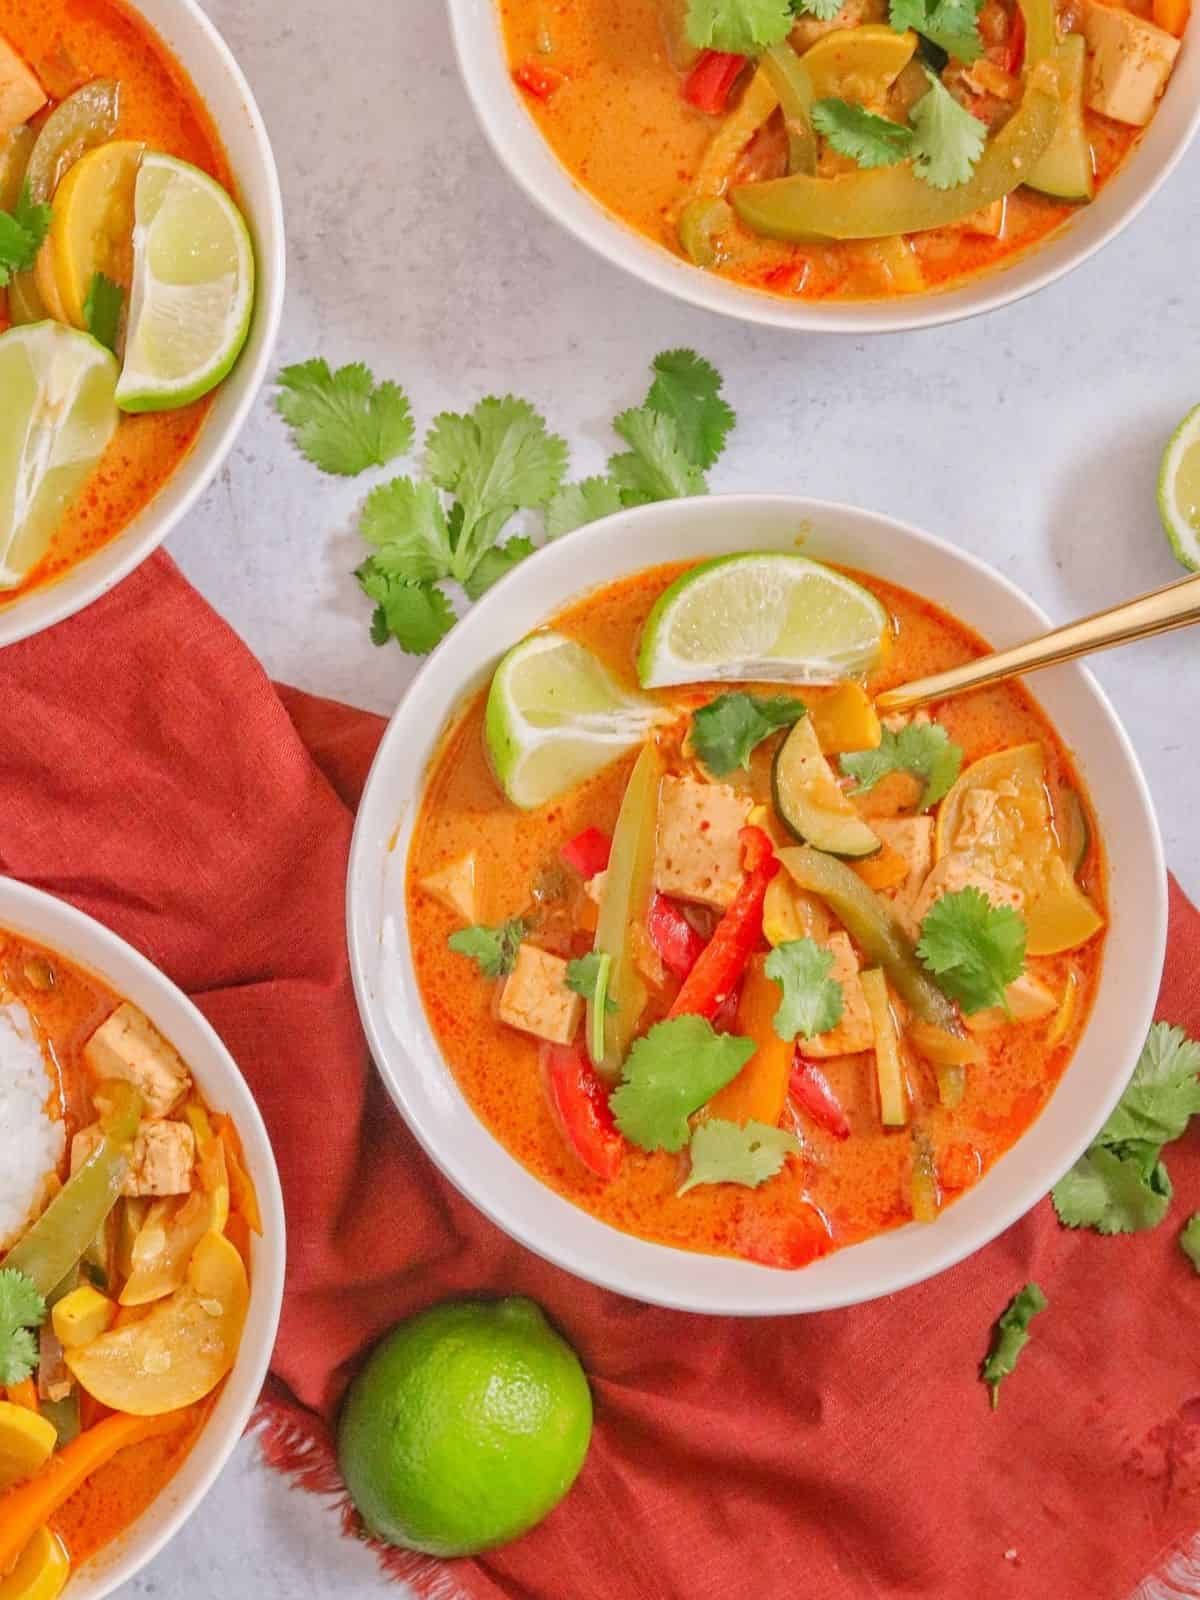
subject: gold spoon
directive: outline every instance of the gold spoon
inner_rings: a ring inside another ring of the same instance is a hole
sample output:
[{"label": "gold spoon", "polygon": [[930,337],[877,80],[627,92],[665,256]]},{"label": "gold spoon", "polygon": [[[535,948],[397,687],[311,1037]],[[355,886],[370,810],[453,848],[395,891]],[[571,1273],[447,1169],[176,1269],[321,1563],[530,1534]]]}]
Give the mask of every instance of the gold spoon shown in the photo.
[{"label": "gold spoon", "polygon": [[1018,646],[987,655],[960,666],[887,691],[876,697],[878,710],[889,713],[907,710],[932,700],[948,698],[964,692],[1108,648],[1200,622],[1200,573],[1141,597],[1054,630]]}]

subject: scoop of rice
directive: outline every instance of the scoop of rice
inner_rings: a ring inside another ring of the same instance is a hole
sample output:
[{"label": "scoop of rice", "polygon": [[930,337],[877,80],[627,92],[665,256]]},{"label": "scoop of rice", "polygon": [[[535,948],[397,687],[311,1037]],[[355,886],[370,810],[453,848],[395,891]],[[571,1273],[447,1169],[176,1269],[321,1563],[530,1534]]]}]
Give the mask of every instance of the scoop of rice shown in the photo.
[{"label": "scoop of rice", "polygon": [[31,1218],[44,1196],[46,1183],[59,1164],[65,1147],[65,1126],[47,1112],[53,1086],[30,1015],[24,1006],[14,1002],[0,1005],[0,1254],[14,1243],[17,1234]]}]

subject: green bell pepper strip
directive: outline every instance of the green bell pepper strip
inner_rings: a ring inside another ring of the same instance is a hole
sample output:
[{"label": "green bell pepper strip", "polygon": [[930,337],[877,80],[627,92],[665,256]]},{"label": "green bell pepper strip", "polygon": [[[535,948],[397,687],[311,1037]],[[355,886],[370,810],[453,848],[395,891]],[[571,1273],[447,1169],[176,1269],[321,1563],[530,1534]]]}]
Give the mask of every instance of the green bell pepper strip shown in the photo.
[{"label": "green bell pepper strip", "polygon": [[811,107],[816,97],[811,77],[801,59],[788,43],[784,42],[767,49],[760,62],[782,109],[788,144],[788,173],[815,174],[817,162],[817,141],[810,117]]},{"label": "green bell pepper strip", "polygon": [[85,1164],[67,1182],[57,1196],[4,1259],[3,1266],[21,1271],[31,1280],[41,1295],[49,1297],[78,1265],[120,1197],[130,1168],[128,1142],[106,1134]]},{"label": "green bell pepper strip", "polygon": [[957,1035],[964,1032],[956,1010],[920,964],[912,941],[896,919],[890,907],[844,861],[806,846],[779,850],[778,858],[797,885],[825,902],[866,955],[868,962],[883,968],[892,985],[913,1013],[921,1020]]},{"label": "green bell pepper strip", "polygon": [[[647,939],[646,927],[651,898],[663,762],[653,740],[644,746],[630,775],[617,820],[599,912],[594,947],[597,955],[610,957],[603,995],[600,984],[589,1000],[586,1035],[591,1044],[604,1043],[603,1054],[590,1049],[597,1072],[608,1081],[617,1080],[649,994],[637,963],[639,937]],[[606,1007],[608,996],[615,1001],[615,1010]]]},{"label": "green bell pepper strip", "polygon": [[1058,68],[1052,59],[1039,62],[1030,69],[1021,105],[1003,129],[989,140],[969,181],[951,189],[939,190],[919,179],[910,163],[858,171],[824,179],[800,174],[735,189],[731,197],[734,209],[745,225],[759,235],[795,242],[875,238],[923,231],[953,224],[1010,193],[1024,181],[1052,141],[1061,111]]},{"label": "green bell pepper strip", "polygon": [[1040,62],[1054,57],[1058,43],[1058,35],[1054,0],[1019,0],[1020,8],[1024,15],[1026,30],[1025,59],[1025,70],[1027,78],[1032,69]]}]

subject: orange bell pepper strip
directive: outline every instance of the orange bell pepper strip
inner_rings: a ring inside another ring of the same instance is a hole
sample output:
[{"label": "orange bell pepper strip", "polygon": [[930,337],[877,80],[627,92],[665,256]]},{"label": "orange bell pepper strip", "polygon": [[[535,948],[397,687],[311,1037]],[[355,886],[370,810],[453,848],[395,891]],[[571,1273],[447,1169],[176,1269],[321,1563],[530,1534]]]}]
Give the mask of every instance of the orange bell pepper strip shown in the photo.
[{"label": "orange bell pepper strip", "polygon": [[261,1210],[254,1184],[246,1168],[241,1140],[231,1119],[223,1114],[212,1117],[213,1126],[224,1148],[232,1208],[241,1214],[252,1231],[260,1236],[264,1233]]},{"label": "orange bell pepper strip", "polygon": [[10,1571],[33,1536],[89,1478],[121,1451],[141,1441],[178,1430],[189,1417],[188,1409],[154,1417],[140,1417],[117,1413],[87,1430],[51,1458],[48,1464],[34,1477],[0,1494],[0,1575]]},{"label": "orange bell pepper strip", "polygon": [[773,1127],[778,1125],[786,1102],[794,1048],[792,1042],[781,1039],[774,1029],[773,1020],[780,1004],[780,988],[764,971],[764,957],[756,955],[750,959],[737,1013],[736,1032],[757,1042],[758,1049],[738,1074],[708,1104],[707,1115],[736,1122],[758,1121]]},{"label": "orange bell pepper strip", "polygon": [[741,978],[762,938],[763,905],[768,885],[781,867],[769,836],[758,827],[743,827],[739,836],[743,847],[745,874],[735,896],[710,940],[689,974],[669,1012],[669,1016],[698,1015],[711,1019]]},{"label": "orange bell pepper strip", "polygon": [[35,1382],[32,1378],[28,1378],[19,1383],[7,1385],[5,1393],[8,1401],[27,1410],[38,1413],[40,1410]]}]

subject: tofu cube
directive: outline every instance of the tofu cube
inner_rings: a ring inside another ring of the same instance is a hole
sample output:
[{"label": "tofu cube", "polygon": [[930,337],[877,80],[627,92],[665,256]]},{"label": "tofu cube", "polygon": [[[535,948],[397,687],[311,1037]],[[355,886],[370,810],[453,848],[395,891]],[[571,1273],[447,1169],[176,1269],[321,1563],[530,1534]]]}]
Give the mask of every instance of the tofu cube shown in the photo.
[{"label": "tofu cube", "polygon": [[654,879],[655,887],[663,894],[725,910],[736,895],[742,876],[740,830],[746,825],[753,802],[727,785],[709,783],[690,777],[667,776],[662,782]]},{"label": "tofu cube", "polygon": [[884,818],[873,821],[872,826],[882,842],[903,857],[908,869],[907,876],[894,892],[893,898],[898,907],[910,905],[930,872],[933,859],[933,820],[929,815],[904,818]]},{"label": "tofu cube", "polygon": [[819,1059],[861,1053],[874,1047],[874,1030],[866,998],[859,976],[860,967],[849,937],[843,931],[831,934],[825,944],[835,957],[828,976],[843,985],[843,1011],[841,1019],[835,1028],[815,1037],[798,1041],[799,1053],[806,1058]]},{"label": "tofu cube", "polygon": [[521,943],[513,970],[506,979],[498,1002],[498,1016],[508,1025],[552,1043],[567,1044],[573,1039],[581,1021],[584,1005],[583,997],[568,988],[566,981],[567,961],[528,943]]},{"label": "tofu cube", "polygon": [[1000,797],[998,792],[987,788],[970,789],[963,797],[960,822],[953,841],[954,849],[960,852],[969,852],[983,840],[996,810]]},{"label": "tofu cube", "polygon": [[98,1080],[118,1078],[131,1082],[141,1091],[146,1116],[154,1118],[167,1116],[189,1090],[191,1081],[187,1068],[174,1048],[136,1007],[125,1001],[95,1032],[84,1047],[84,1059],[92,1075]]},{"label": "tofu cube", "polygon": [[473,853],[469,853],[420,880],[420,887],[471,926],[479,921],[476,859]]},{"label": "tofu cube", "polygon": [[[144,1119],[140,1124],[131,1152],[131,1170],[122,1193],[129,1197],[161,1197],[186,1194],[192,1190],[195,1159],[195,1139],[191,1127],[182,1122]],[[71,1146],[71,1170],[73,1175],[92,1154],[104,1136],[98,1123],[77,1132]]]},{"label": "tofu cube", "polygon": [[1019,911],[1024,903],[1024,894],[1019,888],[1002,882],[976,869],[969,856],[955,852],[941,858],[927,877],[911,909],[911,920],[918,928],[931,907],[942,895],[971,887],[980,890],[994,906],[1009,906]]},{"label": "tofu cube", "polygon": [[1090,109],[1128,125],[1143,126],[1148,123],[1166,86],[1182,42],[1165,30],[1121,7],[1089,0],[1082,23],[1089,55],[1085,100]]},{"label": "tofu cube", "polygon": [[4,37],[0,34],[0,138],[29,121],[47,102],[47,97],[35,75]]}]

